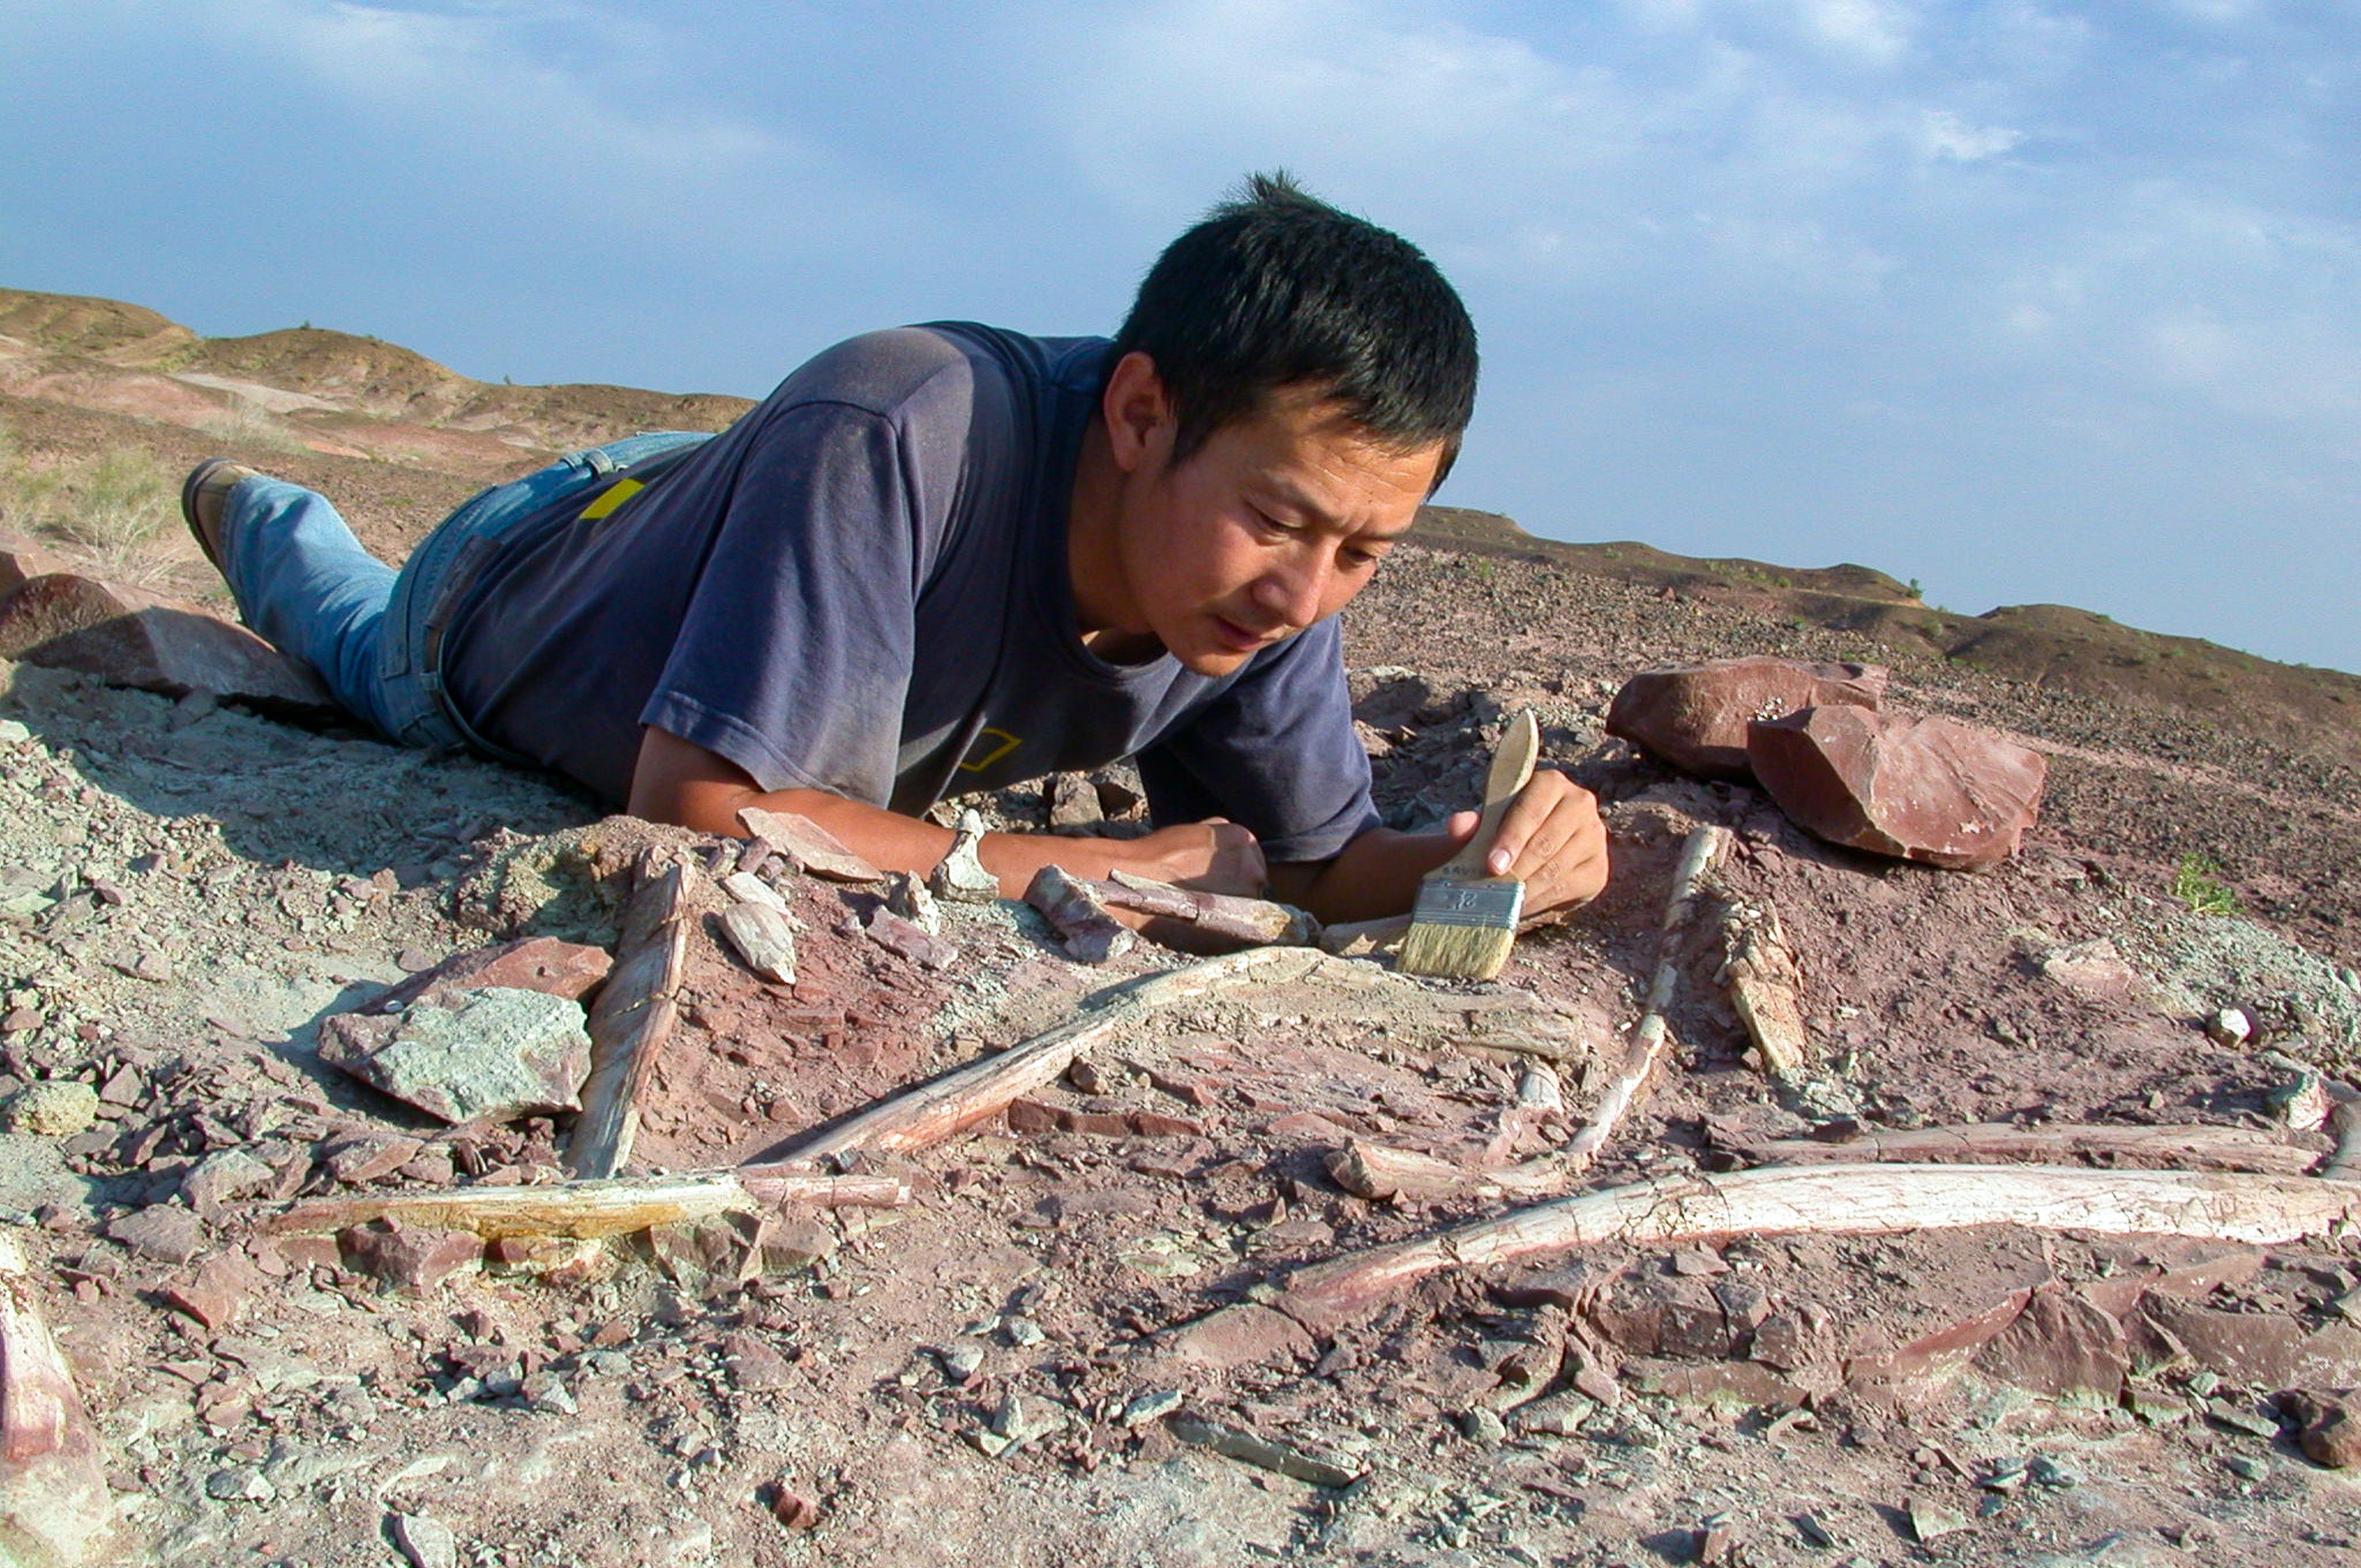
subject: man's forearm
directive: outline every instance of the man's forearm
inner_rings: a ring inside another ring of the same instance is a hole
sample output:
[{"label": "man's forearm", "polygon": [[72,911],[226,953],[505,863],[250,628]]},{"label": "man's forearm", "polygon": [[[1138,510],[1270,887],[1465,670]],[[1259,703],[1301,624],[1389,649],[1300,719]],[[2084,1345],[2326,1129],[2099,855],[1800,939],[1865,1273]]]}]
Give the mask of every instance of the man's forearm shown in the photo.
[{"label": "man's forearm", "polygon": [[[811,819],[880,869],[927,875],[949,854],[955,835],[934,824],[818,789],[764,791],[728,760],[657,729],[646,729],[627,809],[635,816],[721,834],[742,834],[737,814],[747,806],[795,813]],[[1263,892],[1264,866],[1250,834],[1231,825],[1193,824],[1129,839],[992,832],[978,842],[978,857],[1009,897],[1018,897],[1043,864],[1057,863],[1077,876],[1104,880],[1115,869],[1216,892],[1253,895]]]}]

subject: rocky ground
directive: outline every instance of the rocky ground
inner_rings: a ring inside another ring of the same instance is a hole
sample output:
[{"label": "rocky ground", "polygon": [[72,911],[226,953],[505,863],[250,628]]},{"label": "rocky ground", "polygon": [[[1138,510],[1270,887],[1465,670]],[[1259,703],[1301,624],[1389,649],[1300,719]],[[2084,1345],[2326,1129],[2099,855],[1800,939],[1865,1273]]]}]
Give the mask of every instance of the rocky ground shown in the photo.
[{"label": "rocky ground", "polygon": [[[165,1562],[1231,1562],[1268,1554],[1345,1562],[2205,1562],[2254,1540],[2292,1563],[2341,1561],[2361,1522],[2353,1482],[2302,1457],[2272,1396],[2361,1374],[2354,1258],[2334,1239],[2273,1249],[2002,1227],[1895,1237],[1741,1236],[1676,1247],[1597,1246],[1534,1266],[1446,1273],[1317,1335],[1280,1313],[1187,1328],[1321,1260],[1507,1208],[1480,1190],[1373,1201],[1338,1187],[1323,1159],[1356,1137],[1491,1166],[1561,1139],[1642,1003],[1674,849],[1705,821],[1738,833],[1729,896],[1777,910],[1803,966],[1806,1020],[1830,1067],[1809,1093],[1778,1090],[1750,1066],[1708,953],[1684,951],[1675,1064],[1584,1188],[1728,1166],[1727,1146],[1845,1126],[2202,1124],[2262,1132],[2304,1163],[2328,1146],[2282,1127],[2270,1101],[2293,1059],[2346,1070],[2361,1041],[2350,919],[2331,880],[2356,833],[2351,795],[2257,776],[2226,754],[2163,762],[2136,714],[2076,712],[2039,695],[1897,677],[1897,696],[2002,723],[2052,754],[2052,812],[2015,861],[1978,877],[1883,862],[1809,842],[1749,789],[1685,781],[1599,736],[1605,697],[1635,660],[1790,645],[1790,634],[1630,589],[1411,550],[1389,569],[1353,649],[1382,668],[1357,677],[1388,807],[1406,821],[1460,803],[1506,708],[1537,707],[1550,756],[1600,788],[1615,831],[1616,884],[1574,924],[1528,936],[1497,989],[1314,973],[1163,1014],[996,1123],[895,1166],[916,1192],[906,1208],[805,1212],[753,1247],[673,1237],[421,1261],[266,1227],[290,1200],[556,1179],[557,1124],[446,1128],[318,1063],[317,1024],[453,952],[541,927],[614,940],[575,908],[483,893],[489,874],[594,815],[585,801],[519,774],[24,665],[6,667],[0,936],[8,1085],[86,1083],[93,1123],[0,1139],[32,1283],[97,1423],[123,1536]],[[1015,904],[953,912],[950,973],[895,955],[846,921],[869,894],[793,878],[807,933],[798,985],[764,987],[702,937],[650,1114],[645,1156],[684,1168],[754,1155],[804,1126],[1048,1026],[1121,975],[1185,961],[1141,948],[1104,972],[1070,962]],[[2170,894],[2179,853],[2277,842],[2283,919],[2196,915]],[[1519,1088],[1536,1058],[1565,1082],[1569,1113],[1518,1119]],[[2250,1009],[2267,1039],[2219,1046],[2196,1023],[2225,1004]],[[2310,831],[2245,811],[2258,794],[2298,806]],[[1994,1344],[2035,1299],[2057,1310]]]},{"label": "rocky ground", "polygon": [[[2361,858],[2361,797],[2345,738],[2307,750],[2158,705],[2078,696],[1672,587],[1499,555],[1406,546],[1352,611],[1348,651],[1384,808],[1407,826],[1468,804],[1506,714],[1535,710],[1546,754],[1601,794],[1617,865],[1608,894],[1567,925],[1526,934],[1497,984],[1413,981],[1365,959],[1282,962],[1230,989],[1138,1011],[1064,1073],[958,1137],[860,1170],[908,1183],[909,1201],[675,1223],[599,1243],[302,1220],[329,1203],[558,1186],[570,1115],[445,1124],[322,1062],[321,1026],[453,955],[535,934],[622,946],[614,869],[653,842],[713,877],[742,863],[738,846],[600,825],[591,802],[505,769],[18,663],[0,676],[0,1219],[24,1262],[5,1289],[53,1332],[94,1431],[111,1535],[82,1560],[191,1563],[2343,1563],[2361,1537],[2361,1474],[2306,1455],[2314,1398],[2361,1384],[2361,1266],[2348,1226],[2266,1244],[2024,1223],[1867,1235],[1763,1226],[1462,1261],[1335,1310],[1307,1310],[1306,1269],[1519,1210],[1501,1173],[1559,1146],[1594,1113],[1664,959],[1675,976],[1665,1064],[1574,1192],[1657,1183],[1656,1212],[1682,1211],[1733,1171],[1832,1157],[1849,1167],[1929,1128],[1980,1160],[2239,1171],[2304,1204],[2333,1146],[2316,1094],[2361,1070],[2361,928],[2344,876]],[[697,1171],[788,1150],[807,1130],[1056,1026],[1118,986],[1191,961],[1150,947],[1085,966],[1017,903],[949,907],[937,948],[879,940],[876,889],[796,875],[774,862],[761,872],[803,926],[796,984],[757,981],[693,905],[672,1035],[645,1090],[634,1168]],[[1643,665],[1751,652],[1890,663],[1889,701],[2004,730],[2049,759],[2044,816],[2013,860],[1979,876],[1938,872],[1818,844],[1749,787],[1687,780],[1603,734],[1608,699]],[[1676,855],[1700,826],[1733,836],[1704,914],[1774,915],[1797,963],[1809,1071],[1766,1076],[1734,1011],[1714,917],[1658,936]],[[1412,1151],[1459,1175],[1377,1196],[1334,1157],[1355,1146]],[[75,1505],[38,1465],[0,1481],[7,1529]],[[983,805],[1006,821],[1040,821],[1049,797],[1019,791]],[[2173,1218],[2202,1232],[2228,1210],[2200,1201]],[[2228,1007],[2252,1033],[2206,1033]]]}]

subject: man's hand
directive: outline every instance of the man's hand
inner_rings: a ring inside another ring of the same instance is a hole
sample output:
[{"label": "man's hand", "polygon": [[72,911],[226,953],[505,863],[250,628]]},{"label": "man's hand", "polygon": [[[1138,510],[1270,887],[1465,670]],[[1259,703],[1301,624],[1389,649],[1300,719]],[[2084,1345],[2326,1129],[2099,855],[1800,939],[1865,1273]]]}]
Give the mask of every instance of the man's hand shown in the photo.
[{"label": "man's hand", "polygon": [[1220,817],[1202,822],[1175,825],[1137,839],[1113,844],[1115,862],[1124,871],[1196,891],[1248,897],[1263,897],[1268,888],[1268,872],[1259,842],[1249,829]]},{"label": "man's hand", "polygon": [[[1512,875],[1526,883],[1524,908],[1528,918],[1568,911],[1596,897],[1608,881],[1609,865],[1605,834],[1594,796],[1559,772],[1538,772],[1505,814],[1486,873]],[[1441,830],[1413,836],[1379,828],[1362,833],[1329,861],[1282,863],[1269,869],[1275,897],[1306,908],[1329,924],[1408,914],[1421,880],[1470,841],[1481,815],[1470,810],[1452,817]]]},{"label": "man's hand", "polygon": [[[1561,773],[1546,769],[1536,773],[1505,813],[1486,862],[1485,874],[1511,877],[1524,883],[1526,917],[1574,909],[1595,899],[1609,881],[1607,839],[1594,795]],[[1454,851],[1469,842],[1481,816],[1472,811],[1455,814],[1445,826]]]}]

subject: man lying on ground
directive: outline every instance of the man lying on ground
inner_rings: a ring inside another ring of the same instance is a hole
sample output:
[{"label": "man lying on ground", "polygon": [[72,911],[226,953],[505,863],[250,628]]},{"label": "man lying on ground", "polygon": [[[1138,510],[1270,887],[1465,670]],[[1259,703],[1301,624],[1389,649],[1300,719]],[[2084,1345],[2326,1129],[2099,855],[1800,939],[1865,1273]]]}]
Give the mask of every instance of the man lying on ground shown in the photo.
[{"label": "man lying on ground", "polygon": [[[918,815],[939,797],[1136,757],[1157,829],[1132,839],[986,834],[979,857],[1012,893],[1049,861],[1099,879],[1117,869],[1209,891],[1281,897],[1333,922],[1405,912],[1420,881],[1473,832],[1473,812],[1422,836],[1380,828],[1349,708],[1336,619],[1449,469],[1473,408],[1477,338],[1456,293],[1416,247],[1274,177],[1259,177],[1163,252],[1116,339],[1039,339],[966,323],[867,334],[819,354],[723,434],[644,434],[577,455],[466,502],[394,572],[365,553],[324,497],[218,458],[198,467],[182,491],[190,524],[256,631],[316,669],[346,707],[397,742],[459,746],[555,771],[642,817],[730,834],[746,805],[804,814],[881,867],[927,872],[954,840]],[[1558,772],[1543,771],[1503,820],[1489,869],[1524,881],[1529,913],[1585,903],[1604,885],[1608,859],[1594,800]]]}]

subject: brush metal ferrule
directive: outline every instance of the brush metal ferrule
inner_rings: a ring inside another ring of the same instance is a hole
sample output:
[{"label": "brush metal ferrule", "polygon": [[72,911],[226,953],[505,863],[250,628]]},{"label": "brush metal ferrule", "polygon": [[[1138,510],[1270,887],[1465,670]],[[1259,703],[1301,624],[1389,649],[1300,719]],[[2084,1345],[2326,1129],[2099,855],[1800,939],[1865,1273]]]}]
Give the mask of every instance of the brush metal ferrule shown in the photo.
[{"label": "brush metal ferrule", "polygon": [[1412,914],[1413,925],[1439,925],[1514,930],[1521,917],[1525,888],[1522,881],[1489,878],[1463,878],[1432,875],[1422,883]]}]

